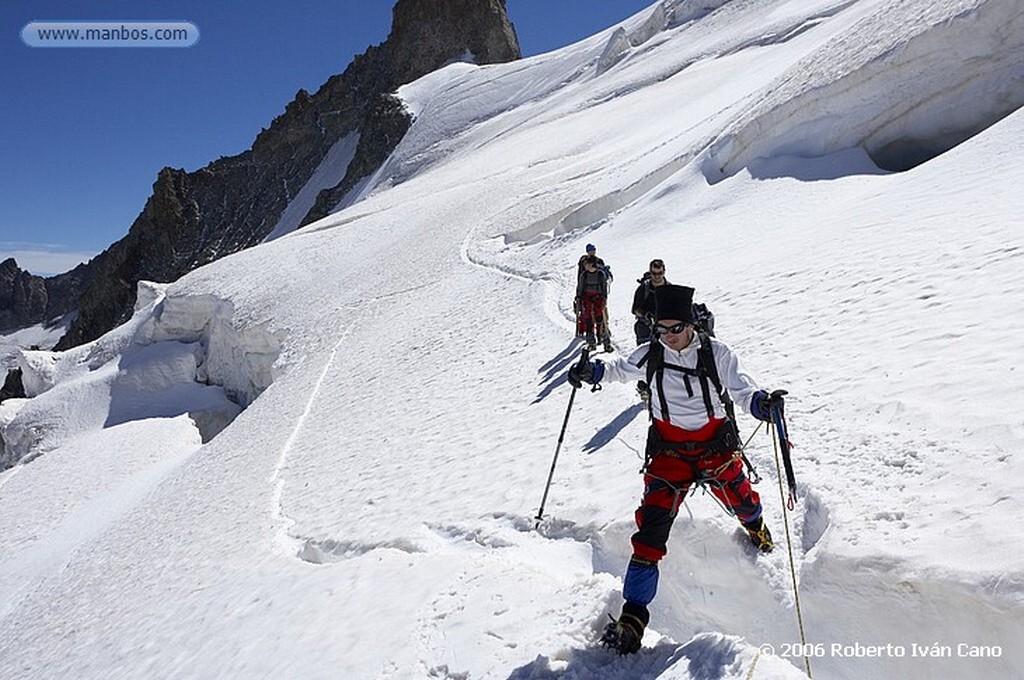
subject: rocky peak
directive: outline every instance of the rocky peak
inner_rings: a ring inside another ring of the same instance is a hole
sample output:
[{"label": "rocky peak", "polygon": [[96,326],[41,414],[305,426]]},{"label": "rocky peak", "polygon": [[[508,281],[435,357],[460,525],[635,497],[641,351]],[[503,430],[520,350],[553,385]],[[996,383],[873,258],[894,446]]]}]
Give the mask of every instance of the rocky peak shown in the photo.
[{"label": "rocky peak", "polygon": [[476,64],[507,62],[521,57],[517,36],[506,12],[505,0],[399,0],[393,10],[392,30],[386,43],[394,70],[403,82],[410,82],[435,69],[446,62],[469,53]]}]

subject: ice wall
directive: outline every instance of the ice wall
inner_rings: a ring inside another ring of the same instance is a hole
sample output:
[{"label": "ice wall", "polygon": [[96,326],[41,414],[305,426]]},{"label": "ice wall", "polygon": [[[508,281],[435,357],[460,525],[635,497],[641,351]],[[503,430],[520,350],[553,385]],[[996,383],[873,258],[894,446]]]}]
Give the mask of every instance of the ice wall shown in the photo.
[{"label": "ice wall", "polygon": [[272,383],[282,337],[257,326],[248,326],[237,319],[231,302],[211,296],[166,296],[166,286],[140,282],[137,309],[131,320],[91,343],[64,352],[24,351],[19,358],[27,399],[9,399],[0,406],[0,469],[35,458],[83,433],[129,421],[190,415],[205,442],[221,431]]},{"label": "ice wall", "polygon": [[839,36],[805,58],[764,89],[761,100],[714,142],[704,171],[711,182],[730,176],[756,159],[778,156],[816,157],[856,147],[864,148],[879,167],[896,171],[908,169],[946,151],[1024,105],[1024,9],[1018,0],[910,0],[898,3],[884,3]]}]

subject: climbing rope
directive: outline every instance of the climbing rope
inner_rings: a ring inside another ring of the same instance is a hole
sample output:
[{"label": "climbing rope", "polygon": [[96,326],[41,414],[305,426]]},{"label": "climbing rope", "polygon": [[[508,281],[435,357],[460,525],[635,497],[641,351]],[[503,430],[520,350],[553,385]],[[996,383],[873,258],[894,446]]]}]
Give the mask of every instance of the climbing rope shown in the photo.
[{"label": "climbing rope", "polygon": [[[803,619],[795,566],[789,522],[789,518],[783,483],[783,477],[777,441],[777,437],[772,436],[781,503],[783,515],[794,596],[795,606],[802,649],[807,650],[807,642]],[[804,654],[805,666],[808,678],[813,678],[808,655]],[[768,431],[770,435],[774,429],[774,424],[769,424]]]},{"label": "climbing rope", "polygon": [[762,652],[762,648],[758,648],[758,650],[754,657],[746,675],[745,680],[751,680],[759,658],[760,658]]}]

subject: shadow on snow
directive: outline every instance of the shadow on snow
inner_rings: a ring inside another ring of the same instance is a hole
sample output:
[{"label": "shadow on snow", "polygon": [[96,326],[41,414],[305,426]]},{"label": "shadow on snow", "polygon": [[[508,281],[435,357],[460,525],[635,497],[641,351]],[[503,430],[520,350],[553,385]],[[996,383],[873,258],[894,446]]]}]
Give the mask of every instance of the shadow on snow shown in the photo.
[{"label": "shadow on snow", "polygon": [[675,678],[684,663],[689,677],[693,680],[719,680],[739,670],[737,666],[740,649],[738,639],[717,633],[704,633],[682,645],[662,639],[655,647],[643,647],[637,654],[623,657],[603,648],[590,648],[579,650],[571,650],[568,662],[556,661],[553,669],[551,658],[540,655],[531,663],[516,669],[509,675],[508,680],[580,680],[598,677],[608,680],[655,680],[671,669]]},{"label": "shadow on snow", "polygon": [[590,440],[583,445],[582,449],[587,453],[593,453],[611,441],[640,414],[646,410],[644,403],[636,403],[621,413],[614,419],[597,431]]},{"label": "shadow on snow", "polygon": [[551,394],[556,388],[567,382],[566,373],[567,366],[575,360],[575,354],[581,343],[580,338],[574,337],[564,349],[556,356],[538,369],[538,373],[542,373],[541,383],[546,384],[531,404],[535,404],[541,401]]}]

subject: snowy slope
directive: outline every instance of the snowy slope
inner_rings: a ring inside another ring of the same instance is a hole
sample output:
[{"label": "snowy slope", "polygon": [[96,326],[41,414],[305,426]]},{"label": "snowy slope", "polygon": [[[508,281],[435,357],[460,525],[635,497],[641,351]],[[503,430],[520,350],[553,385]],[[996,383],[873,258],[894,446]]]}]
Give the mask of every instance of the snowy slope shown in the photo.
[{"label": "snowy slope", "polygon": [[[154,293],[129,325],[74,353],[25,357],[39,397],[0,406],[0,428],[42,435],[0,482],[0,546],[0,677],[705,678],[803,678],[782,511],[770,439],[756,434],[749,453],[765,479],[759,487],[780,550],[755,556],[731,519],[699,493],[677,521],[643,652],[621,660],[593,646],[607,612],[617,612],[637,496],[645,417],[629,385],[577,394],[540,532],[532,528],[569,396],[563,371],[578,354],[571,325],[572,275],[584,242],[594,242],[616,273],[610,304],[615,345],[630,350],[633,280],[654,256],[666,259],[670,281],[693,285],[717,315],[719,331],[765,388],[787,387],[801,498],[788,520],[814,677],[857,678],[1013,677],[1024,664],[1024,528],[1016,521],[1024,424],[1019,358],[1024,354],[1020,154],[1024,120],[1020,110],[928,163],[898,174],[879,170],[868,155],[906,140],[941,142],[1024,101],[1024,11],[1013,0],[663,2],[587,41],[516,63],[481,67],[458,63],[401,89],[416,122],[383,169],[361,189],[361,200],[320,222],[209,265]],[[188,382],[247,407],[206,444],[186,414],[212,409],[185,392]],[[120,419],[110,406],[147,392],[163,356],[168,399]]]}]

